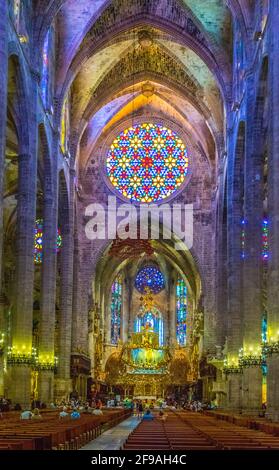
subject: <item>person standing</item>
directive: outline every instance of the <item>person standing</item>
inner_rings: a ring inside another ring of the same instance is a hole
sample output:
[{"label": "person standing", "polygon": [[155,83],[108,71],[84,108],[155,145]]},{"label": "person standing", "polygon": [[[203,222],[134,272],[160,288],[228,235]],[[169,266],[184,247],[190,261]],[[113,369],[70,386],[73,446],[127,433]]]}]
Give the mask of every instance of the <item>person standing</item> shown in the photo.
[{"label": "person standing", "polygon": [[138,411],[137,409],[138,413],[138,418],[139,420],[142,416],[143,412],[143,405],[141,401],[140,401],[138,405]]}]

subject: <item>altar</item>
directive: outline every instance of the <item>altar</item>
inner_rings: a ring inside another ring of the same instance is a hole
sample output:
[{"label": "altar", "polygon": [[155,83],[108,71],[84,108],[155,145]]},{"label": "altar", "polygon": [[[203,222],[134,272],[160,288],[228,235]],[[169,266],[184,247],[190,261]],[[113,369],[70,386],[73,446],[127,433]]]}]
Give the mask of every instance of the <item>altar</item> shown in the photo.
[{"label": "altar", "polygon": [[160,398],[164,397],[164,393],[166,386],[170,381],[170,377],[168,368],[171,360],[170,352],[167,346],[160,345],[159,336],[148,324],[140,332],[136,332],[132,334],[128,341],[123,344],[121,348],[112,358],[111,366],[107,367],[106,381],[114,386],[121,386],[124,391],[124,396],[127,396],[127,390],[130,397],[144,397],[139,399],[151,401],[155,401]]}]

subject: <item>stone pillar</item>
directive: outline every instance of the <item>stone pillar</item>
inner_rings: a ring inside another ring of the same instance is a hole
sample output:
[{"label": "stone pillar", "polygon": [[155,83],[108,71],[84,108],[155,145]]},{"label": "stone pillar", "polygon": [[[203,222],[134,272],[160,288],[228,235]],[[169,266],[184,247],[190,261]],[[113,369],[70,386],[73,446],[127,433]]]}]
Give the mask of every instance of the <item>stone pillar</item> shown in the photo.
[{"label": "stone pillar", "polygon": [[[271,343],[279,341],[279,232],[279,125],[279,91],[278,87],[279,65],[278,49],[279,49],[278,25],[279,17],[279,1],[275,0],[270,3],[270,15],[269,20],[270,36],[269,77],[269,160],[268,185],[268,206],[270,238],[270,256],[268,270],[268,285],[267,300],[268,322],[268,341]],[[274,353],[267,360],[268,371],[267,372],[267,417],[274,421],[279,421],[279,355]]]},{"label": "stone pillar", "polygon": [[[216,200],[216,206],[218,203],[218,211],[216,211],[216,224],[217,228],[216,233],[216,251],[217,255],[216,270],[216,291],[217,317],[218,327],[216,332],[217,338],[217,345],[223,347],[225,343],[227,325],[226,323],[227,319],[224,313],[227,309],[227,286],[225,272],[226,274],[227,258],[227,245],[225,235],[226,234],[224,226],[223,214],[224,208],[224,202],[226,197],[225,192],[225,182],[224,175],[225,157],[219,159],[218,176],[218,185],[220,189],[220,193],[218,195],[218,200]],[[205,327],[207,327],[207,319],[205,315],[204,321],[205,323]]]},{"label": "stone pillar", "polygon": [[25,365],[20,366],[13,364],[16,357],[11,360],[11,379],[13,386],[10,392],[10,397],[14,403],[21,403],[25,406],[29,406],[30,400],[31,374],[32,330],[33,304],[33,278],[34,262],[33,258],[34,242],[34,231],[35,213],[34,200],[36,196],[35,188],[29,179],[29,175],[32,171],[34,180],[36,182],[36,174],[31,155],[26,154],[19,156],[19,188],[17,226],[17,262],[16,285],[16,295],[14,309],[12,313],[12,354],[29,356]]},{"label": "stone pillar", "polygon": [[[232,154],[228,156],[228,194],[224,196],[228,198],[228,218],[227,253],[228,257],[227,272],[227,296],[228,300],[227,313],[227,359],[228,367],[238,367],[239,351],[243,344],[242,312],[243,308],[242,286],[243,276],[242,272],[244,261],[241,256],[242,247],[241,242],[241,235],[242,227],[241,222],[243,215],[242,198],[244,187],[244,182],[243,178],[245,154],[245,127],[240,127],[234,135],[229,131],[228,149]],[[239,411],[241,407],[242,383],[242,373],[234,372],[227,375],[227,396],[228,400],[227,405],[231,410]],[[236,142],[234,145],[233,140]]]},{"label": "stone pillar", "polygon": [[50,404],[53,400],[53,392],[55,357],[54,345],[55,325],[55,315],[56,311],[55,307],[56,295],[56,253],[57,231],[57,183],[55,182],[52,194],[45,195],[44,204],[44,227],[43,258],[42,273],[41,296],[41,314],[39,336],[39,357],[40,371],[38,381],[39,398],[42,402]]},{"label": "stone pillar", "polygon": [[[247,77],[247,117],[246,140],[245,183],[245,211],[246,225],[245,248],[245,257],[243,265],[243,342],[244,356],[255,355],[259,356],[261,353],[261,328],[262,318],[261,275],[262,264],[261,255],[261,229],[263,212],[262,191],[262,164],[263,158],[261,146],[262,130],[262,121],[263,111],[255,105],[255,89],[256,83],[252,74]],[[250,414],[257,414],[261,407],[262,391],[262,374],[260,366],[244,367],[243,374],[243,412]]]},{"label": "stone pillar", "polygon": [[[68,396],[72,389],[72,385],[70,373],[71,357],[72,325],[72,310],[73,288],[73,252],[74,248],[73,229],[73,175],[71,172],[70,183],[70,187],[67,195],[66,188],[60,189],[63,193],[59,201],[62,206],[60,209],[64,212],[61,227],[61,231],[63,239],[63,244],[60,256],[61,266],[60,289],[60,305],[59,328],[59,335],[58,339],[59,347],[58,368],[55,386],[55,394],[58,399]],[[68,194],[70,195],[68,200]]]},{"label": "stone pillar", "polygon": [[122,300],[123,304],[122,311],[122,317],[121,334],[121,338],[122,342],[126,342],[128,338],[128,333],[129,313],[129,298],[127,286],[128,281],[127,280],[125,275],[124,274],[123,287],[123,295]]},{"label": "stone pillar", "polygon": [[88,353],[88,307],[89,285],[90,273],[84,270],[82,266],[82,262],[79,257],[80,251],[76,249],[75,252],[74,275],[73,305],[72,332],[72,352],[82,351],[86,356]]},{"label": "stone pillar", "polygon": [[172,276],[170,277],[169,294],[169,335],[170,345],[174,347],[177,345],[176,334],[176,289],[177,277],[178,277],[176,273],[173,273],[173,279]]},{"label": "stone pillar", "polygon": [[[36,207],[37,171],[37,122],[36,118],[37,102],[37,85],[34,78],[30,82],[29,98],[29,103],[31,111],[29,117],[29,135],[20,136],[23,142],[29,138],[29,154],[20,154],[18,158],[19,164],[19,181],[17,215],[17,256],[16,279],[16,290],[14,302],[14,309],[12,313],[12,353],[9,357],[12,387],[9,393],[13,403],[20,403],[25,407],[30,405],[31,379],[32,330],[33,310],[33,292],[34,270],[34,230]],[[26,360],[20,365],[16,364],[16,357],[20,354],[25,356]]]},{"label": "stone pillar", "polygon": [[242,407],[242,374],[240,373],[234,373],[236,372],[227,374],[227,389],[226,408],[232,410],[236,412],[240,411]]},{"label": "stone pillar", "polygon": [[257,415],[261,408],[262,402],[262,371],[260,366],[252,366],[244,368],[243,372],[242,393],[243,391],[242,400],[242,413],[250,415],[251,414]]},{"label": "stone pillar", "polygon": [[8,333],[8,327],[7,322],[5,316],[5,310],[8,305],[7,299],[6,299],[5,295],[1,294],[0,295],[0,397],[5,395],[5,384],[4,361],[4,353],[6,349],[8,338],[7,331]]},{"label": "stone pillar", "polygon": [[81,281],[80,277],[81,275],[80,271],[79,258],[81,255],[78,244],[78,240],[79,239],[75,238],[74,243],[74,260],[73,283],[73,305],[72,328],[72,352],[78,352],[79,324],[80,306],[81,286]]},{"label": "stone pillar", "polygon": [[133,302],[133,294],[132,296],[133,290],[133,282],[131,278],[129,277],[128,277],[127,282],[127,286],[128,306],[129,311],[128,328],[128,337],[130,337],[134,330],[134,321]]},{"label": "stone pillar", "polygon": [[[91,366],[89,358],[89,344],[88,321],[88,309],[89,287],[90,274],[83,263],[84,257],[78,256],[79,250],[75,249],[74,276],[73,302],[72,341],[72,362],[76,361],[76,369],[74,375],[79,374],[76,383],[76,390],[81,397],[85,400],[86,396],[85,385],[90,374]],[[89,252],[84,248],[85,256]]]},{"label": "stone pillar", "polygon": [[278,368],[279,358],[279,353],[273,353],[271,356],[267,358],[267,365],[268,369],[267,378],[267,408],[266,417],[272,421],[279,422],[279,407],[278,403],[279,391],[279,372]]},{"label": "stone pillar", "polygon": [[[216,351],[216,345],[220,346],[218,335],[220,326],[222,328],[221,320],[223,323],[223,319],[218,318],[217,313],[216,284],[216,278],[215,241],[212,240],[211,234],[214,226],[214,222],[212,218],[212,212],[207,212],[205,219],[209,218],[211,221],[202,223],[201,228],[205,237],[202,244],[203,258],[207,260],[206,265],[203,266],[203,273],[205,284],[204,289],[206,293],[203,300],[204,312],[204,325],[203,346],[204,354],[215,355]],[[226,297],[226,292],[223,293]],[[224,271],[224,264],[223,269]]]},{"label": "stone pillar", "polygon": [[8,75],[8,40],[7,27],[9,23],[8,16],[8,4],[7,0],[0,0],[0,9],[1,13],[0,18],[0,65],[1,63],[0,72],[0,288],[2,284],[2,257],[3,235],[3,204],[2,199],[3,191],[4,169],[6,142],[7,105],[7,97]]}]

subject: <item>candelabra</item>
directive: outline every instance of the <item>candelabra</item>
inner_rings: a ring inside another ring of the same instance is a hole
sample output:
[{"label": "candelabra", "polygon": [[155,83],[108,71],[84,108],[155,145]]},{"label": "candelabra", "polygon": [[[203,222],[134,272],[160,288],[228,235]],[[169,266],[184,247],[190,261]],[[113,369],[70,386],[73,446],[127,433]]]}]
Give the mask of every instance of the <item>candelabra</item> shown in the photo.
[{"label": "candelabra", "polygon": [[279,341],[276,342],[266,343],[263,345],[263,354],[269,356],[273,354],[279,354]]},{"label": "candelabra", "polygon": [[239,374],[243,372],[243,368],[237,365],[227,365],[225,366],[224,366],[223,370],[226,375],[231,374]]}]

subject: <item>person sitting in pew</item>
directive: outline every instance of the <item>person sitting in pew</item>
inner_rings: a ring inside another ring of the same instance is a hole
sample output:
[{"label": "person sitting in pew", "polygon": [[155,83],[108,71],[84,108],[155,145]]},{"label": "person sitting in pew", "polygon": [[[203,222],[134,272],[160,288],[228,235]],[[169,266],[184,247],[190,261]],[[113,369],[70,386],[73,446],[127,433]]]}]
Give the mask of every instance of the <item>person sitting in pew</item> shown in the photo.
[{"label": "person sitting in pew", "polygon": [[29,410],[25,410],[21,413],[20,418],[22,420],[30,420],[32,416],[32,412]]},{"label": "person sitting in pew", "polygon": [[99,405],[96,407],[97,408],[93,410],[92,414],[97,415],[103,415],[103,413]]},{"label": "person sitting in pew", "polygon": [[160,410],[158,418],[158,420],[164,421],[165,422],[167,418],[167,414],[165,413],[161,410]]},{"label": "person sitting in pew", "polygon": [[67,407],[64,406],[63,409],[59,414],[59,418],[61,419],[65,418],[69,416],[69,413],[67,411]]},{"label": "person sitting in pew", "polygon": [[39,410],[38,408],[34,408],[31,418],[32,419],[40,419],[43,417],[40,414]]},{"label": "person sitting in pew", "polygon": [[153,420],[154,418],[153,414],[151,413],[150,409],[147,409],[142,419],[145,420]]},{"label": "person sitting in pew", "polygon": [[79,411],[75,408],[72,412],[71,415],[71,419],[80,419],[80,415]]}]

